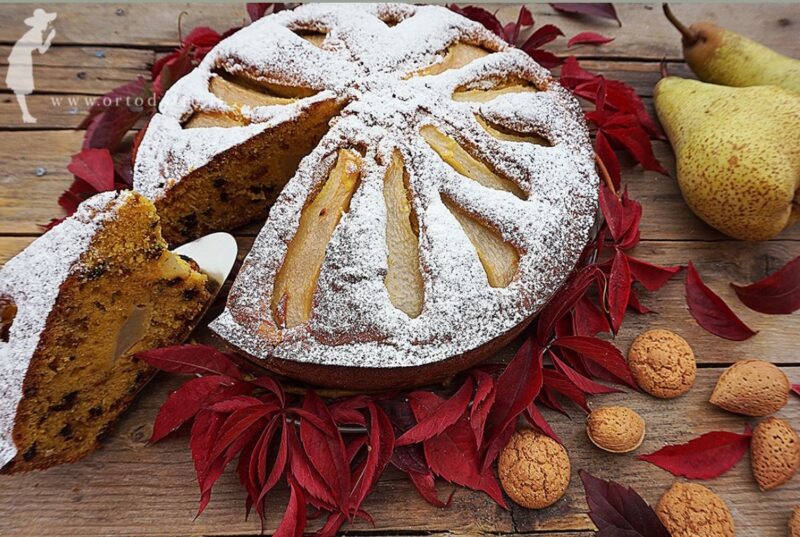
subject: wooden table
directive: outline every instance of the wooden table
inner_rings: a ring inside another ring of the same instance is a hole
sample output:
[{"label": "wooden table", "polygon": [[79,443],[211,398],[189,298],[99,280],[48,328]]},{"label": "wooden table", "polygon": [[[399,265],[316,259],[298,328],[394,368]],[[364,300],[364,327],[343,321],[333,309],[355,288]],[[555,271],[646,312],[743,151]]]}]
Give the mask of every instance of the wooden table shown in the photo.
[{"label": "wooden table", "polygon": [[[177,44],[177,15],[184,10],[183,29],[206,25],[222,30],[247,20],[243,5],[143,5],[59,4],[55,44],[44,56],[34,56],[36,93],[28,98],[32,113],[40,120],[34,125],[22,124],[14,96],[6,91],[0,97],[0,263],[17,253],[41,232],[39,225],[61,214],[55,201],[72,179],[66,169],[70,155],[79,149],[83,134],[75,130],[94,97],[140,75],[148,77],[148,68],[157,56]],[[702,223],[686,208],[674,179],[627,166],[623,175],[632,195],[644,204],[643,241],[634,255],[661,264],[678,264],[693,260],[705,278],[760,334],[745,343],[727,342],[699,329],[686,310],[681,279],[670,282],[657,296],[644,296],[644,302],[659,313],[643,316],[630,315],[616,342],[625,350],[636,334],[649,327],[666,327],[681,333],[694,347],[700,366],[696,388],[678,401],[659,401],[636,392],[595,398],[593,404],[624,403],[639,411],[647,421],[647,437],[639,453],[652,452],[667,443],[682,442],[709,430],[741,430],[749,421],[717,409],[706,402],[722,368],[740,359],[756,357],[780,364],[795,383],[800,382],[799,316],[763,316],[745,309],[731,293],[728,282],[753,282],[800,253],[800,225],[771,241],[752,244],[729,240]],[[210,507],[203,516],[193,522],[198,496],[185,433],[153,446],[145,445],[157,407],[181,380],[162,375],[148,387],[101,450],[77,464],[26,475],[0,478],[0,535],[60,536],[119,535],[258,535],[258,520],[244,520],[244,493],[230,472],[218,482]],[[593,534],[579,480],[574,473],[567,496],[548,510],[501,509],[484,495],[458,488],[448,509],[434,509],[418,497],[403,475],[389,470],[365,505],[377,523],[374,528],[360,522],[346,531],[352,535],[434,535],[535,534],[585,536]],[[569,36],[588,29],[617,37],[605,47],[578,47],[573,50],[586,67],[632,84],[652,108],[652,89],[659,76],[659,62],[665,57],[670,73],[691,76],[681,59],[678,34],[667,24],[657,5],[618,4],[623,27],[609,21],[565,18],[544,5],[532,6],[538,24],[555,23]],[[734,513],[739,537],[782,537],[791,508],[800,501],[800,477],[778,490],[761,494],[752,479],[747,456],[728,474],[706,484],[724,498]],[[784,53],[800,58],[800,5],[676,5],[675,12],[687,22],[709,19],[741,32]],[[648,501],[655,504],[674,477],[631,456],[611,456],[592,447],[586,439],[582,415],[576,409],[573,421],[547,414],[569,450],[573,466],[635,487]],[[10,47],[20,36],[34,5],[0,5],[0,73],[4,76]],[[270,505],[267,529],[275,529],[288,495],[280,492]],[[779,414],[800,429],[800,400],[794,397]],[[667,143],[655,142],[656,154],[672,173],[676,167]],[[500,20],[515,18],[516,6],[501,6]],[[241,246],[249,246],[256,227],[239,234]],[[552,48],[566,54],[565,38]],[[440,484],[441,494],[449,494],[450,485]]]}]

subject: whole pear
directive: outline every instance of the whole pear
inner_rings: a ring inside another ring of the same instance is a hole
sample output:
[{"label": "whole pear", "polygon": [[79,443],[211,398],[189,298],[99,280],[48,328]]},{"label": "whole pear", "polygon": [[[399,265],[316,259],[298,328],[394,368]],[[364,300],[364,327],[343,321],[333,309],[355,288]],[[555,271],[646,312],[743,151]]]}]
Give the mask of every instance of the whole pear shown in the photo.
[{"label": "whole pear", "polygon": [[688,65],[701,80],[722,85],[742,87],[748,86],[775,85],[800,93],[800,61],[783,55],[753,40],[709,22],[696,23],[686,28],[672,13],[667,4],[663,4],[665,14],[672,24],[681,32],[684,56]]},{"label": "whole pear", "polygon": [[758,86],[743,88],[721,86],[675,77],[665,77],[656,85],[654,98],[657,113],[673,147],[677,162],[677,178],[684,197],[691,209],[706,222],[726,235],[743,240],[768,240],[800,219],[800,95],[776,86]]}]

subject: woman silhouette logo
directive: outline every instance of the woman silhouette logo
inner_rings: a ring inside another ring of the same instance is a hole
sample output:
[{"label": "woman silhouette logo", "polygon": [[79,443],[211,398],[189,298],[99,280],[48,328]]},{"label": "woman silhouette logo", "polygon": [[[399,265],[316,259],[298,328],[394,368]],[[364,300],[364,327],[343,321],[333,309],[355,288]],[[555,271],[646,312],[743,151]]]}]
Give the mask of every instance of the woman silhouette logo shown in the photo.
[{"label": "woman silhouette logo", "polygon": [[22,113],[22,120],[26,123],[36,123],[36,118],[31,115],[27,107],[26,96],[31,94],[34,89],[32,53],[35,48],[42,55],[48,50],[56,34],[55,30],[51,25],[58,15],[54,13],[49,13],[38,7],[30,18],[25,19],[25,24],[31,27],[14,45],[8,57],[8,70],[6,78],[6,84],[15,94]]}]

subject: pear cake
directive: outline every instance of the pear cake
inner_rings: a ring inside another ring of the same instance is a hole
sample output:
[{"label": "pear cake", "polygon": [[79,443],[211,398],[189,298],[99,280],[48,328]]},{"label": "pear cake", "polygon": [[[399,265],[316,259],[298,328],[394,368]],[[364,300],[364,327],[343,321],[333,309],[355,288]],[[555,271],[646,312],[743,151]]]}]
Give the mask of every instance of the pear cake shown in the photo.
[{"label": "pear cake", "polygon": [[204,233],[266,219],[231,289],[224,313],[209,326],[223,341],[270,370],[316,384],[357,389],[381,389],[422,384],[454,374],[486,357],[518,334],[568,277],[588,239],[597,208],[597,178],[589,135],[578,102],[527,54],[506,44],[482,26],[442,7],[395,4],[310,4],[262,18],[219,43],[195,70],[176,83],[166,94],[141,143],[135,165],[135,188],[152,199],[161,215],[167,241],[182,242]]},{"label": "pear cake", "polygon": [[176,343],[186,338],[211,298],[208,278],[191,263],[168,251],[160,234],[158,217],[151,202],[137,193],[100,193],[83,203],[75,214],[30,244],[0,270],[0,474],[38,469],[77,460],[91,452],[154,372],[146,363],[133,359],[134,352]]}]

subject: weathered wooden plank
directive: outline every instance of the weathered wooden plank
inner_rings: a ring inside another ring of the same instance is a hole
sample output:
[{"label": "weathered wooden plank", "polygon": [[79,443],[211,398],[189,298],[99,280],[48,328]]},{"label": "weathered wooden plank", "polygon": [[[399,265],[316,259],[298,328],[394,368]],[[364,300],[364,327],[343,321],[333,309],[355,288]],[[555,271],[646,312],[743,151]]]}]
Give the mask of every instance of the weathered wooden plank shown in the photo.
[{"label": "weathered wooden plank", "polygon": [[66,168],[70,159],[70,155],[79,150],[83,136],[83,132],[63,131],[39,131],[27,134],[12,132],[0,132],[0,160],[3,164],[0,174],[0,234],[41,233],[40,224],[61,216],[62,212],[57,203],[58,198],[71,181],[70,175]]},{"label": "weathered wooden plank", "polygon": [[[119,86],[135,80],[139,76],[150,79],[150,71],[146,68],[131,69],[112,67],[52,66],[40,65],[34,60],[33,76],[36,92],[59,93],[74,93],[96,95],[102,95]],[[4,81],[8,66],[0,66],[0,76]],[[1,88],[6,89],[4,84]]]},{"label": "weathered wooden plank", "polygon": [[[242,4],[70,4],[58,6],[59,17],[54,24],[58,33],[54,44],[82,44],[101,45],[122,43],[140,46],[172,46],[178,43],[177,19],[180,11],[187,11],[182,27],[187,30],[203,24],[221,31],[249,21]],[[615,41],[601,48],[583,46],[567,51],[581,56],[589,56],[678,59],[681,55],[679,35],[668,23],[661,13],[659,4],[621,4],[616,6],[623,24],[620,28],[612,21],[581,17],[569,17],[556,13],[545,4],[531,5],[538,24],[553,23],[558,25],[568,37],[582,31],[599,31],[616,37]],[[699,4],[695,5],[681,5],[674,10],[687,23],[709,19],[760,41],[786,54],[800,57],[800,42],[795,38],[800,15],[796,4]],[[4,19],[10,22],[0,27],[0,42],[9,44],[15,42],[26,28],[21,21],[31,13],[31,5],[10,4],[4,7]],[[507,21],[516,18],[518,4],[493,4],[485,6],[493,11],[499,9],[500,20]],[[566,39],[561,38],[552,47],[558,52],[566,53]]]},{"label": "weathered wooden plank", "polygon": [[[61,215],[61,210],[57,205],[57,199],[72,179],[66,168],[70,155],[80,148],[82,132],[62,131],[36,131],[31,133],[13,132],[0,132],[0,160],[3,164],[0,174],[0,233],[40,233],[39,224]],[[645,214],[641,229],[645,238],[655,240],[724,240],[723,236],[702,222],[687,209],[674,179],[637,168],[625,168],[624,175],[632,196],[643,203]],[[674,163],[670,146],[664,142],[654,142],[654,148],[657,156],[674,176]],[[783,232],[778,238],[786,240],[800,240],[800,225]],[[253,234],[258,228],[252,226],[242,230],[242,234]],[[46,174],[40,177],[36,175],[37,168],[44,168]]]},{"label": "weathered wooden plank", "polygon": [[[185,432],[151,447],[146,444],[157,407],[178,383],[178,378],[163,376],[150,385],[123,420],[104,448],[78,464],[20,476],[4,476],[0,494],[0,533],[7,536],[28,535],[68,536],[77,535],[255,535],[259,529],[257,520],[244,521],[243,508],[244,495],[230,471],[220,480],[208,510],[193,523],[198,497]],[[632,455],[612,456],[593,448],[585,437],[581,412],[574,410],[574,422],[549,412],[547,416],[570,452],[574,477],[565,498],[547,510],[531,511],[515,507],[511,513],[498,509],[485,495],[457,489],[449,509],[435,509],[422,502],[402,475],[390,470],[363,507],[375,518],[375,529],[358,522],[352,529],[378,531],[383,533],[425,531],[472,535],[518,531],[585,531],[591,529],[577,471],[584,468],[601,477],[614,479],[636,488],[649,501],[655,503],[673,480],[672,476],[636,459]],[[594,398],[593,405],[623,403],[641,412],[648,425],[648,433],[640,453],[652,452],[666,443],[680,442],[710,430],[740,430],[748,420],[715,409],[706,402],[720,371],[716,369],[701,369],[696,387],[689,394],[675,401],[659,401],[642,394],[628,393]],[[757,491],[746,458],[724,477],[706,483],[726,500],[733,511],[740,536],[776,537],[785,535],[785,522],[800,493],[800,478],[766,495]],[[286,500],[285,492],[272,499],[266,529],[274,530]],[[800,422],[800,406],[794,400],[779,413],[797,426]],[[794,381],[800,380],[800,368],[785,369]],[[440,494],[449,494],[450,486],[440,485]],[[761,501],[768,501],[769,509],[764,509]]]},{"label": "weathered wooden plank", "polygon": [[22,121],[20,110],[14,94],[0,94],[0,125],[7,129],[18,130],[37,131],[43,129],[75,129],[83,120],[97,97],[93,95],[81,95],[59,94],[47,95],[35,94],[27,96],[26,101],[31,114],[38,119],[36,124],[29,124]]},{"label": "weathered wooden plank", "polygon": [[[748,325],[761,332],[746,342],[731,342],[710,334],[700,327],[689,314],[686,306],[682,274],[676,277],[656,294],[641,290],[642,302],[658,312],[641,316],[630,311],[616,341],[624,352],[638,334],[651,327],[662,327],[674,330],[683,335],[695,349],[698,362],[702,364],[728,364],[738,360],[755,357],[782,364],[800,364],[795,339],[786,335],[797,333],[798,315],[764,315],[747,309],[737,298],[728,283],[749,283],[769,274],[800,253],[800,246],[794,241],[772,241],[752,244],[734,241],[709,242],[703,241],[645,241],[633,252],[633,256],[655,263],[665,265],[685,265],[689,260],[693,261],[708,285],[723,297]],[[0,264],[8,260],[25,247],[34,237],[0,237]],[[239,237],[241,260],[252,247],[253,237]],[[506,358],[514,350],[510,347],[500,357]]]},{"label": "weathered wooden plank", "polygon": [[[38,66],[55,67],[71,67],[85,69],[110,68],[119,69],[133,69],[138,70],[147,69],[154,60],[155,54],[152,50],[124,48],[117,43],[112,46],[104,47],[53,46],[44,54],[34,56],[34,64]],[[12,47],[8,45],[0,46],[0,65],[8,66],[8,56]]]}]

